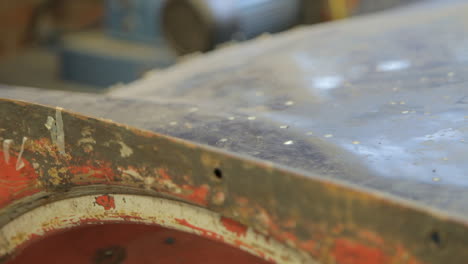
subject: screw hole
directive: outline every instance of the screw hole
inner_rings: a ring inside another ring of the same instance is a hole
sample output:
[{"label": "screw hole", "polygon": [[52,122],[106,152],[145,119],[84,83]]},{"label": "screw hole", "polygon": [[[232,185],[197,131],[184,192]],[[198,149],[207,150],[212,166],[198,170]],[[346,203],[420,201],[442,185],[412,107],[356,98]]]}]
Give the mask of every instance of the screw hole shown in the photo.
[{"label": "screw hole", "polygon": [[124,247],[114,246],[105,249],[101,249],[97,251],[97,252],[94,259],[94,263],[99,264],[121,264],[126,258],[126,253]]},{"label": "screw hole", "polygon": [[174,244],[175,243],[175,239],[171,237],[169,237],[165,239],[164,243],[170,245]]},{"label": "screw hole", "polygon": [[223,176],[222,172],[219,168],[215,168],[214,170],[214,174],[217,179],[220,180],[224,177]]},{"label": "screw hole", "polygon": [[439,248],[443,247],[442,246],[441,236],[440,235],[438,231],[434,231],[430,233],[430,239],[433,245]]}]

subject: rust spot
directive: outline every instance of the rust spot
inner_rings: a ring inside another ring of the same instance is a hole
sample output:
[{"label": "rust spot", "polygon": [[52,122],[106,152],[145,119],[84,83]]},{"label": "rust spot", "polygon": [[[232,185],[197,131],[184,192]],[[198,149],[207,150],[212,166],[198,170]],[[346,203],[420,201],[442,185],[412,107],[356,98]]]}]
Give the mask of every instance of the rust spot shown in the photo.
[{"label": "rust spot", "polygon": [[95,198],[97,204],[101,206],[106,210],[115,209],[115,202],[113,197],[108,195],[103,195]]},{"label": "rust spot", "polygon": [[238,236],[245,236],[247,231],[247,226],[244,225],[234,220],[228,218],[222,217],[221,218],[221,222],[226,229],[234,233]]},{"label": "rust spot", "polygon": [[385,255],[382,251],[377,248],[372,247],[355,242],[348,239],[341,238],[336,240],[332,252],[337,264],[385,264],[389,263],[389,257]]}]

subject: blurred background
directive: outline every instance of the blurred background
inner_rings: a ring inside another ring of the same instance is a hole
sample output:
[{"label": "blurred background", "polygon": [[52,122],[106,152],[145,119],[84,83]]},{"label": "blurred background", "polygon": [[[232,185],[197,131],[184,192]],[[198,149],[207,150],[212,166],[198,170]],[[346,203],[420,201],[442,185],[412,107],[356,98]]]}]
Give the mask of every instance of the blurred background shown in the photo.
[{"label": "blurred background", "polygon": [[98,92],[104,92],[106,88],[127,83],[142,77],[148,71],[167,67],[195,53],[202,54],[233,43],[244,41],[264,35],[284,31],[300,25],[309,25],[378,11],[410,2],[410,0],[79,0],[0,0],[0,84]]}]

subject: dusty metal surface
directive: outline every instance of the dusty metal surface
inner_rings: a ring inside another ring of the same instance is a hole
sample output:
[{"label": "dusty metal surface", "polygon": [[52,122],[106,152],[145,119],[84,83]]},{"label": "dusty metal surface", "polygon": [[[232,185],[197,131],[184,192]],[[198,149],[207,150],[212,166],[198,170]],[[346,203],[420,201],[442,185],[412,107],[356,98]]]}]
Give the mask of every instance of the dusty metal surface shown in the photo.
[{"label": "dusty metal surface", "polygon": [[[179,104],[166,112],[152,124],[147,126],[156,131],[199,142],[322,175],[328,178],[338,179],[417,201],[468,218],[467,208],[468,132],[467,45],[468,4],[464,1],[431,1],[403,9],[314,27],[300,29],[268,39],[261,39],[207,55],[161,72],[157,72],[134,84],[117,90],[111,94],[155,104]],[[124,120],[120,113],[109,117],[116,120]],[[199,111],[188,114],[191,107]],[[194,126],[187,128],[186,122]]]},{"label": "dusty metal surface", "polygon": [[[389,263],[466,263],[468,238],[467,145],[468,117],[466,78],[466,32],[468,4],[461,1],[434,1],[407,9],[310,28],[301,29],[270,39],[263,39],[218,51],[152,75],[139,82],[106,95],[69,94],[16,88],[1,90],[0,97],[19,99],[61,107],[97,117],[103,117],[153,132],[146,132],[45,107],[7,101],[0,103],[0,136],[3,140],[2,179],[9,179],[0,194],[4,225],[11,218],[43,203],[67,197],[98,193],[139,193],[176,199],[206,208],[250,227],[287,245],[307,252],[322,263],[354,264]],[[216,147],[209,148],[151,133],[156,132]],[[398,199],[416,200],[421,206]],[[63,122],[63,132],[58,124],[61,115]],[[222,151],[240,154],[243,158]]]}]

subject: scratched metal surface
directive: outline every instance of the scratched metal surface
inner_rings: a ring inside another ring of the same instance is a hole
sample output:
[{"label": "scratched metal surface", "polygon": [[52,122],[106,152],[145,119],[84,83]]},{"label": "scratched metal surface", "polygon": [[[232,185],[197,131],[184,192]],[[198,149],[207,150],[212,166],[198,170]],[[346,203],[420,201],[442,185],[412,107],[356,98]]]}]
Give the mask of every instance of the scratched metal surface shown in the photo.
[{"label": "scratched metal surface", "polygon": [[129,86],[113,90],[107,95],[70,94],[65,92],[47,92],[25,89],[1,89],[0,96],[59,106],[86,114],[110,119],[126,124],[213,146],[301,170],[313,174],[348,182],[419,202],[452,214],[468,218],[468,92],[466,86],[468,66],[468,22],[466,1],[447,1],[443,0],[420,4],[397,10],[314,27],[302,28],[270,38],[264,38],[220,50],[153,74]]}]

